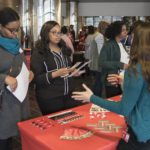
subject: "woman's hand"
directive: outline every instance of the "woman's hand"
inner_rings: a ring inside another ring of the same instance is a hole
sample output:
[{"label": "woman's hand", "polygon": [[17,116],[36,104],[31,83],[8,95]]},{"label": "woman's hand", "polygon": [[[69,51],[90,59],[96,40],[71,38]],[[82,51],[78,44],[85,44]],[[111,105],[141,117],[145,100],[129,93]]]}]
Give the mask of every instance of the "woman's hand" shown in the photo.
[{"label": "woman's hand", "polygon": [[82,85],[85,90],[84,92],[73,92],[72,98],[74,98],[76,100],[80,100],[84,102],[90,102],[90,98],[93,94],[93,92],[84,84]]},{"label": "woman's hand", "polygon": [[29,73],[29,82],[31,82],[32,81],[34,77],[34,74],[31,70]]},{"label": "woman's hand", "polygon": [[107,78],[108,82],[109,82],[113,85],[117,85],[122,83],[123,81],[123,76],[116,74],[109,74]]},{"label": "woman's hand", "polygon": [[129,65],[130,64],[124,64],[124,70],[127,69],[128,69]]},{"label": "woman's hand", "polygon": [[68,68],[68,72],[71,73],[75,71],[77,69],[74,67],[70,67],[72,68]]},{"label": "woman's hand", "polygon": [[10,88],[13,93],[16,89],[17,87],[17,82],[16,78],[12,77],[8,75],[7,77],[6,75],[5,82]]},{"label": "woman's hand", "polygon": [[52,78],[55,78],[68,75],[70,71],[69,70],[68,68],[62,68],[54,72],[52,72]]}]

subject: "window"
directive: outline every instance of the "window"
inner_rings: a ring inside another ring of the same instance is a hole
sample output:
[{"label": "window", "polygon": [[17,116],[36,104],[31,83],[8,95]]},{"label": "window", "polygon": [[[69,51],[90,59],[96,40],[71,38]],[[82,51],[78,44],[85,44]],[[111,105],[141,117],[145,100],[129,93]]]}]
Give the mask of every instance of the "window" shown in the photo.
[{"label": "window", "polygon": [[[33,39],[35,42],[38,38],[42,25],[47,21],[52,20],[56,20],[56,13],[55,0],[33,0],[33,11],[32,17],[30,17],[30,13],[31,13],[29,5],[30,5],[29,0],[22,0],[22,8],[23,6],[22,12],[22,16],[23,28],[25,32],[27,31],[31,31],[28,33],[32,33],[33,37]],[[32,28],[30,27],[31,25],[32,22]],[[32,21],[29,19],[33,19]]]},{"label": "window", "polygon": [[113,23],[115,21],[121,21],[122,19],[122,17],[120,16],[113,16],[112,19]]},{"label": "window", "polygon": [[50,7],[51,5],[50,10],[50,19],[52,20],[56,20],[56,16],[55,7],[55,1],[54,0],[50,0]]},{"label": "window", "polygon": [[145,21],[146,20],[145,17],[141,17],[143,16],[139,17],[141,21]]},{"label": "window", "polygon": [[37,10],[37,27],[38,35],[39,35],[41,28],[43,24],[43,0],[39,0]]},{"label": "window", "polygon": [[85,25],[87,26],[95,24],[94,23],[93,17],[86,17],[85,20]]},{"label": "window", "polygon": [[50,17],[51,19],[50,13],[48,13],[44,15],[44,22],[50,21]]},{"label": "window", "polygon": [[108,22],[111,23],[112,21],[112,16],[103,16],[103,20]]},{"label": "window", "polygon": [[94,18],[94,27],[98,27],[99,23],[102,19],[102,16],[97,16],[95,17]]},{"label": "window", "polygon": [[44,15],[50,12],[50,0],[45,0],[44,3]]}]

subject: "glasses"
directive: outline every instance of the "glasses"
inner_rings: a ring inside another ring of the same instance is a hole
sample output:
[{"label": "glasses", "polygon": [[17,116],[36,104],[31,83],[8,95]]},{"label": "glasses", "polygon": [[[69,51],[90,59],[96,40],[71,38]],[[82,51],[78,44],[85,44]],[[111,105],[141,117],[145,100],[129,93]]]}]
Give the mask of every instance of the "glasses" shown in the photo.
[{"label": "glasses", "polygon": [[16,29],[6,28],[8,27],[3,26],[4,28],[8,30],[11,34],[18,33],[20,30],[20,28]]},{"label": "glasses", "polygon": [[50,32],[55,36],[61,36],[63,34],[61,32],[51,31]]}]

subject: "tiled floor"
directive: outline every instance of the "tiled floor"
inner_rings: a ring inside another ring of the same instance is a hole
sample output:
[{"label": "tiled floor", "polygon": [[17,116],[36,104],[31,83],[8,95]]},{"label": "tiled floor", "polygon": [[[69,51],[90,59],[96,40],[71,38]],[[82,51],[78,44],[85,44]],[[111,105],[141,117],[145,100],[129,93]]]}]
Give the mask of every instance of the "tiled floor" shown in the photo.
[{"label": "tiled floor", "polygon": [[[31,111],[31,118],[35,118],[36,117],[41,116],[41,113],[37,104],[35,97],[34,87],[32,85],[29,90],[30,105]],[[74,80],[76,80],[75,83],[77,88],[75,88],[80,90],[82,86],[81,87],[82,83],[88,84],[87,85],[90,87],[92,87],[93,83],[93,79],[89,76],[85,76],[87,75],[80,77],[79,77]],[[21,141],[19,137],[15,137],[13,140],[13,150],[21,150]]]}]

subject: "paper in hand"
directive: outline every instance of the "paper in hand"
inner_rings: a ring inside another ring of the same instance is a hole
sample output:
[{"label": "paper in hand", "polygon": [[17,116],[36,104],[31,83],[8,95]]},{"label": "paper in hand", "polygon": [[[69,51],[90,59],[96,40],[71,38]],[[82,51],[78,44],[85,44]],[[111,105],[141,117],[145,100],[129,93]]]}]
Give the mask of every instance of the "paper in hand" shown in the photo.
[{"label": "paper in hand", "polygon": [[67,77],[72,77],[73,76],[77,73],[88,64],[92,61],[90,60],[86,62],[73,72]]},{"label": "paper in hand", "polygon": [[78,67],[81,63],[82,62],[78,62],[72,66],[71,69],[74,69]]},{"label": "paper in hand", "polygon": [[[74,70],[75,70],[75,68],[79,66],[81,63],[82,62],[78,62],[75,64],[70,68],[67,69]],[[66,74],[66,75],[60,77],[62,78],[70,76],[68,75],[70,74]]]},{"label": "paper in hand", "polygon": [[11,90],[9,86],[7,86],[7,89],[11,92],[12,92],[13,95],[21,102],[23,102],[27,94],[28,89],[29,85],[29,71],[26,66],[24,62],[22,65],[22,66],[21,70],[19,74],[16,78],[17,80],[17,84],[18,82],[16,90],[13,92]]}]

